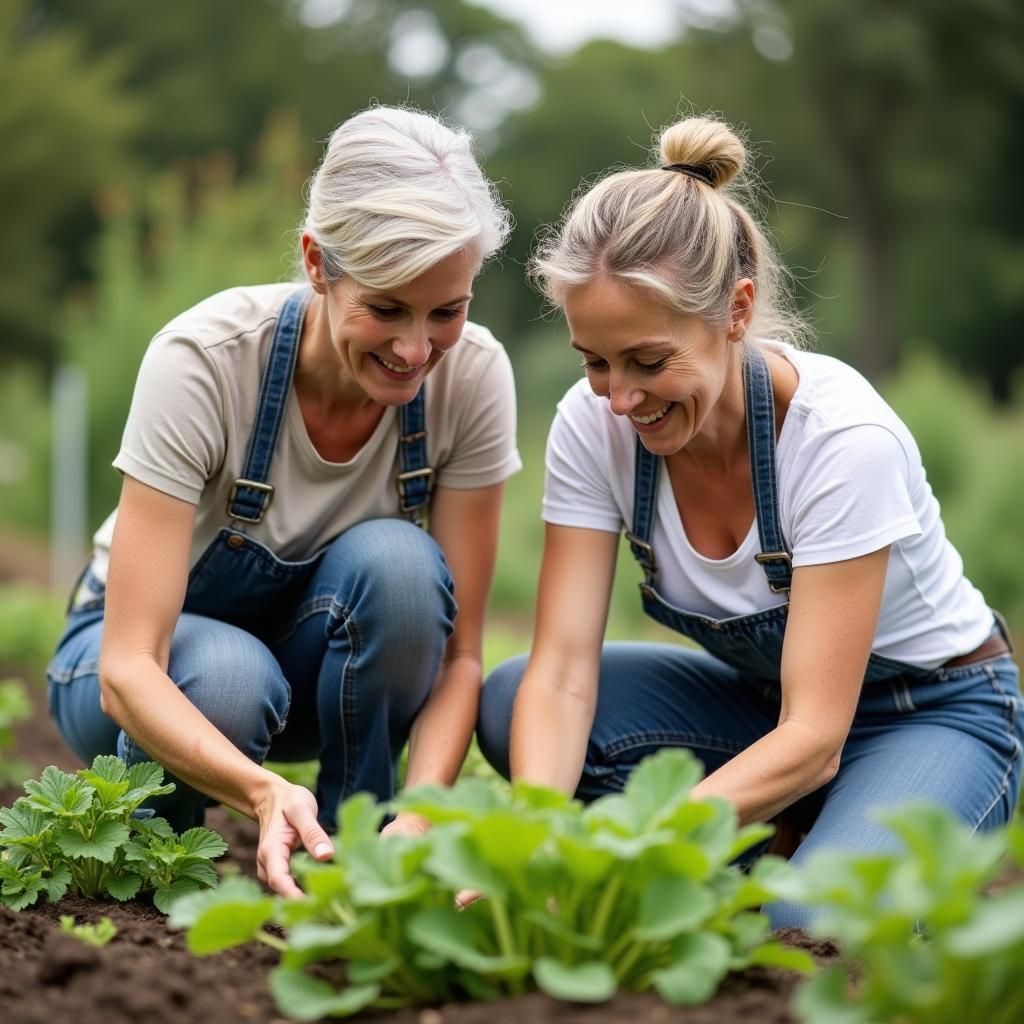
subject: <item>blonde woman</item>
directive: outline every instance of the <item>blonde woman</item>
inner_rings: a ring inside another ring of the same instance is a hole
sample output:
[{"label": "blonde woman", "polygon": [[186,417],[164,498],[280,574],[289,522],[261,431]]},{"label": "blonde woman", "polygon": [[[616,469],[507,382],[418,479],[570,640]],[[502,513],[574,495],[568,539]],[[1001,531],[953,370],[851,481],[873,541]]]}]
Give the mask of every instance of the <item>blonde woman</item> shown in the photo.
[{"label": "blonde woman", "polygon": [[[664,745],[690,748],[707,768],[695,796],[727,798],[745,821],[766,820],[786,808],[805,838],[795,859],[827,846],[876,851],[895,841],[870,815],[872,808],[915,798],[937,801],[980,830],[1004,824],[1016,806],[1024,731],[1018,675],[1003,627],[963,573],[961,558],[947,540],[913,437],[866,380],[836,359],[794,347],[800,324],[787,314],[778,267],[763,232],[728,187],[744,164],[744,146],[725,124],[694,117],[672,126],[662,136],[657,167],[612,174],[580,197],[535,259],[535,271],[548,297],[563,310],[586,376],[564,396],[549,435],[544,513],[546,533],[533,652],[500,666],[484,684],[479,731],[484,752],[499,771],[591,798],[620,788],[641,758]],[[623,529],[645,577],[639,591],[647,614],[701,646],[602,643],[619,534]],[[796,907],[771,907],[775,926],[805,923]]]},{"label": "blonde woman", "polygon": [[[200,822],[211,798],[259,820],[259,876],[280,894],[297,894],[287,858],[299,843],[320,859],[329,855],[337,803],[356,789],[391,797],[398,755],[409,738],[408,783],[451,783],[459,770],[474,726],[481,675],[482,618],[494,562],[503,481],[517,469],[513,378],[505,351],[487,330],[466,320],[475,275],[508,234],[508,217],[472,155],[470,138],[421,113],[378,106],[354,116],[334,131],[310,189],[300,249],[307,283],[242,287],[215,295],[178,316],[155,336],[142,362],[116,468],[125,476],[119,507],[96,534],[94,556],[72,600],[68,624],[49,669],[51,710],[70,747],[84,760],[115,751],[130,762],[155,758],[173,775],[178,791],[154,805],[179,830]],[[316,795],[261,768],[267,757],[320,760]],[[423,823],[399,816],[390,831],[417,830]]]}]

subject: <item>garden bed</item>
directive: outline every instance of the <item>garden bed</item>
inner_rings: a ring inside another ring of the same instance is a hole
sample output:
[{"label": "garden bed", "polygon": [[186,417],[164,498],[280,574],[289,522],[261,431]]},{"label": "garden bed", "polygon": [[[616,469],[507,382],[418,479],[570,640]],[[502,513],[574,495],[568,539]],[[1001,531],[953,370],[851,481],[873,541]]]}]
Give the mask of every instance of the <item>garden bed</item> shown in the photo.
[{"label": "garden bed", "polygon": [[[203,1018],[219,1022],[266,1024],[283,1020],[267,990],[266,975],[277,962],[277,953],[256,942],[209,957],[197,958],[187,952],[183,934],[168,930],[164,919],[145,898],[123,903],[64,898],[57,906],[45,903],[18,913],[0,907],[0,1000],[5,1020],[24,1024],[109,1024],[145,1018],[149,1024],[190,1024]],[[608,1003],[592,1006],[566,1004],[537,993],[490,1003],[466,1003],[388,1013],[362,1014],[353,1019],[405,1024],[521,1024],[531,1021],[600,1024],[623,1021],[706,1024],[756,1021],[760,1024],[786,1024],[795,1020],[790,1011],[790,999],[797,975],[774,968],[753,968],[727,979],[715,999],[702,1006],[687,1010],[671,1007],[652,995],[620,995]],[[31,687],[36,714],[18,728],[16,754],[37,770],[50,763],[69,771],[81,767],[65,747],[48,717],[40,685]],[[228,840],[229,851],[222,861],[249,875],[255,875],[256,826],[217,809],[209,813],[207,822]],[[107,915],[119,929],[110,945],[96,950],[59,931],[59,915],[73,914],[78,923],[95,923]],[[837,949],[830,943],[815,942],[796,932],[783,936],[787,941],[811,950],[819,960],[834,959]],[[20,793],[19,789],[0,789],[0,805],[9,805]]]}]

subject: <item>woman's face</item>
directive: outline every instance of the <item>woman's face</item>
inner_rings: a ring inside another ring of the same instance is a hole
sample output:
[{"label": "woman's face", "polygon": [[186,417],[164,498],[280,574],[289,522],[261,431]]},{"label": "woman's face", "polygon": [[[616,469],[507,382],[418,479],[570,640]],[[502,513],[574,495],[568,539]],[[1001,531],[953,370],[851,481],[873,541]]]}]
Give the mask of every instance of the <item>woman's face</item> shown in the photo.
[{"label": "woman's face", "polygon": [[479,254],[471,248],[454,253],[402,287],[382,290],[368,288],[347,277],[326,285],[324,295],[330,338],[345,377],[360,388],[369,399],[384,405],[395,406],[405,404],[414,397],[428,374],[461,337],[472,292],[472,284],[480,263]]},{"label": "woman's face", "polygon": [[581,353],[588,380],[596,395],[607,398],[615,415],[626,416],[648,450],[659,455],[670,455],[682,449],[704,429],[729,380],[731,360],[736,353],[729,341],[741,339],[745,324],[716,328],[700,318],[669,311],[643,289],[606,276],[585,284],[569,288],[564,300],[564,311],[570,328],[573,347]]}]

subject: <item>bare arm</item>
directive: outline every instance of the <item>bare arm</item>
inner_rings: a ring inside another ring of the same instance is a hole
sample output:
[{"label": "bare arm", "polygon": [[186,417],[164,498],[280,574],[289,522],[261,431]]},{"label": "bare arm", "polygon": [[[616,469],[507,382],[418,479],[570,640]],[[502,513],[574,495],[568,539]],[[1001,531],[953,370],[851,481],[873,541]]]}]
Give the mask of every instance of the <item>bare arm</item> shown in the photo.
[{"label": "bare arm", "polygon": [[519,689],[513,714],[511,738],[511,772],[513,779],[522,778],[572,794],[579,783],[596,706],[601,654],[619,536],[605,531],[547,525],[539,586],[534,641],[528,665]]},{"label": "bare arm", "polygon": [[854,716],[877,623],[889,553],[888,546],[870,554],[841,562],[797,568],[794,572],[782,664],[782,704],[778,726],[695,786],[694,796],[722,796],[737,806],[742,821],[764,820],[832,779],[838,769],[840,756]]},{"label": "bare arm", "polygon": [[153,757],[182,780],[209,796],[261,821],[260,876],[284,895],[298,892],[286,869],[293,844],[286,848],[283,824],[289,821],[311,852],[326,842],[330,853],[329,839],[316,822],[316,808],[311,793],[292,786],[248,759],[181,693],[167,674],[172,635],[184,601],[195,512],[194,506],[125,477],[111,550],[99,675],[103,710]]}]

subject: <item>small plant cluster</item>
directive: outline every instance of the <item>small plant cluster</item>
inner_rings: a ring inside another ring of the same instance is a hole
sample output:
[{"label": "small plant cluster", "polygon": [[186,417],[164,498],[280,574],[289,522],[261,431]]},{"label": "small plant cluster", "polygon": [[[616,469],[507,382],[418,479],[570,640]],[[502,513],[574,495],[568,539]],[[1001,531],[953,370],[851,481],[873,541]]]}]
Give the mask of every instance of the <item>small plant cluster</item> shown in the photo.
[{"label": "small plant cluster", "polygon": [[22,683],[14,679],[0,680],[0,784],[8,784],[23,779],[28,767],[22,760],[14,760],[9,756],[14,744],[13,726],[31,717],[32,710],[25,687]]},{"label": "small plant cluster", "polygon": [[802,871],[778,882],[784,896],[820,908],[812,930],[819,935],[836,938],[853,962],[826,970],[806,982],[797,992],[795,1008],[806,1024],[874,1024],[885,1020],[913,1024],[1012,1024],[1024,1020],[1024,885],[990,896],[984,889],[995,875],[1008,848],[1018,866],[1024,865],[1024,828],[1018,823],[1000,832],[973,834],[944,810],[928,805],[910,805],[878,816],[905,844],[904,851],[875,856],[823,853],[811,859]]},{"label": "small plant cluster", "polygon": [[74,915],[60,915],[60,932],[77,939],[84,944],[97,948],[101,948],[107,945],[117,934],[117,929],[109,917],[103,916],[97,924],[76,924]]},{"label": "small plant cluster", "polygon": [[[689,794],[702,771],[689,752],[666,750],[642,762],[623,791],[586,806],[544,787],[465,779],[450,789],[420,787],[391,806],[426,816],[434,826],[424,835],[379,838],[378,829],[386,809],[360,793],[341,805],[335,860],[321,864],[302,854],[292,860],[306,898],[286,901],[269,897],[251,880],[229,879],[217,891],[183,898],[171,910],[170,925],[187,928],[190,950],[207,955],[255,938],[281,951],[282,962],[271,974],[271,986],[282,1013],[300,1019],[464,998],[492,999],[536,986],[558,999],[595,1002],[610,999],[618,989],[654,989],[673,1004],[693,1004],[709,999],[726,973],[757,963],[811,970],[808,955],[767,941],[767,918],[751,910],[770,897],[769,880],[788,869],[775,858],[763,858],[749,876],[730,862],[771,833],[770,826],[738,827],[735,811],[724,800],[692,801]],[[467,888],[483,897],[458,910],[454,896]],[[272,922],[285,930],[285,939],[265,928]],[[304,969],[318,963],[317,978]]]},{"label": "small plant cluster", "polygon": [[212,860],[225,852],[227,845],[214,831],[196,827],[176,836],[165,819],[135,815],[144,800],[173,791],[173,784],[163,784],[163,768],[150,761],[128,767],[116,756],[98,756],[91,767],[71,774],[47,766],[40,779],[24,783],[27,796],[17,799],[11,808],[0,809],[0,904],[19,910],[35,903],[42,894],[55,903],[67,893],[90,898],[108,895],[122,902],[151,889],[155,906],[165,913],[176,898],[218,884]]}]

